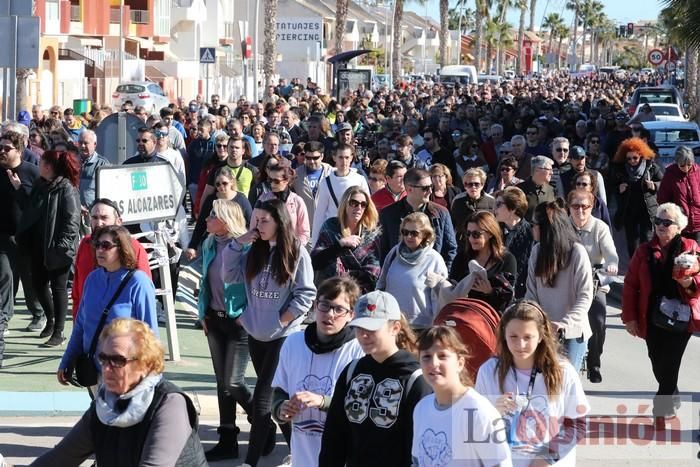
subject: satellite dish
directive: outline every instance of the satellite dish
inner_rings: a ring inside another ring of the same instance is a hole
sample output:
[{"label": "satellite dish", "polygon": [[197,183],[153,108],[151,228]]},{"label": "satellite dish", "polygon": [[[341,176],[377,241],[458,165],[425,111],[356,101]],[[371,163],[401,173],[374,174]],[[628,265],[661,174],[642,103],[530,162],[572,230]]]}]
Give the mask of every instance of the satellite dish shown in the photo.
[{"label": "satellite dish", "polygon": [[[97,137],[97,145],[96,149],[99,154],[114,165],[121,165],[128,158],[136,154],[137,150],[137,146],[138,130],[147,126],[145,122],[133,114],[124,112],[117,112],[109,115],[102,120],[95,130]],[[120,118],[122,121],[123,135],[119,136]]]}]

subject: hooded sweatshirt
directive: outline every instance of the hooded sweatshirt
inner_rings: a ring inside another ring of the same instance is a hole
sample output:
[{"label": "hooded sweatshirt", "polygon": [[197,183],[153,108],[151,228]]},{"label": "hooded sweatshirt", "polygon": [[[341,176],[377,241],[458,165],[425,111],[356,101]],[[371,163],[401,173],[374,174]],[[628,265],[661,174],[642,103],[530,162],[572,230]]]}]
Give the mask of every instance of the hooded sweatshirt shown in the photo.
[{"label": "hooded sweatshirt", "polygon": [[405,393],[407,384],[413,373],[420,366],[414,355],[404,350],[400,350],[381,363],[368,355],[358,361],[348,383],[347,366],[337,380],[325,426],[319,458],[319,467],[405,467],[411,465],[411,451],[413,431],[412,413],[420,398],[432,392],[422,376],[417,376],[407,395]]},{"label": "hooded sweatshirt", "polygon": [[[234,240],[223,250],[223,277],[225,283],[244,283],[247,302],[247,308],[240,318],[243,326],[250,336],[259,341],[268,342],[282,338],[300,330],[300,325],[311,306],[316,294],[316,290],[313,280],[314,274],[310,257],[305,247],[299,247],[298,260],[292,278],[283,284],[278,284],[269,270],[270,262],[249,282],[244,276],[250,248],[244,247]],[[286,311],[290,311],[295,318],[284,326],[280,321],[280,317]],[[259,257],[250,260],[261,261]],[[275,253],[271,251],[269,258]]]}]

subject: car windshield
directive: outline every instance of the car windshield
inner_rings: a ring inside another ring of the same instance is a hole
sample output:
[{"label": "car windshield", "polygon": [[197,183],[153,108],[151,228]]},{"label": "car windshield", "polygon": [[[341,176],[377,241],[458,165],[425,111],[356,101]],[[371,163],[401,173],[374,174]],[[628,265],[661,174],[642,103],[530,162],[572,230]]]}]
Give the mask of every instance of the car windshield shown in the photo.
[{"label": "car windshield", "polygon": [[697,130],[693,129],[663,129],[661,130],[655,130],[651,132],[654,143],[658,145],[664,145],[680,143],[688,143],[700,141]]},{"label": "car windshield", "polygon": [[662,91],[658,91],[654,92],[639,92],[639,104],[650,103],[676,103],[676,99],[674,93],[670,91],[666,92]]},{"label": "car windshield", "polygon": [[470,84],[471,82],[470,77],[466,75],[464,76],[448,76],[442,75],[440,79],[441,79],[441,82],[445,83],[466,84]]},{"label": "car windshield", "polygon": [[140,93],[144,91],[145,90],[144,86],[131,84],[125,84],[123,85],[119,85],[117,88],[116,92],[120,93],[133,94]]},{"label": "car windshield", "polygon": [[678,107],[674,106],[652,106],[653,113],[657,116],[679,116],[680,114]]}]

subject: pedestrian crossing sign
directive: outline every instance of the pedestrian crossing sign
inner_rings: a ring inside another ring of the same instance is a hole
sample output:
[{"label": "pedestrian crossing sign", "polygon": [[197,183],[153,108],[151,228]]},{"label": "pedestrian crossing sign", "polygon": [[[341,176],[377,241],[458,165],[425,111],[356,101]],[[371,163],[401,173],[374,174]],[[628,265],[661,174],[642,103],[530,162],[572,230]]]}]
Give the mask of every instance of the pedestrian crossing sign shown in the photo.
[{"label": "pedestrian crossing sign", "polygon": [[215,48],[211,47],[200,47],[200,64],[212,64],[216,63],[215,52]]}]

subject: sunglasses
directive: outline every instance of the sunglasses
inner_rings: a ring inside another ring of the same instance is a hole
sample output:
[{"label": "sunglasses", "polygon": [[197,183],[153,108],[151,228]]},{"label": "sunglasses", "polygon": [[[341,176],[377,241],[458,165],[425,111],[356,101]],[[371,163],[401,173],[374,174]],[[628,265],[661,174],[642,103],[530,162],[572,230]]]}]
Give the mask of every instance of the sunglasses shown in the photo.
[{"label": "sunglasses", "polygon": [[559,147],[561,148],[555,148],[555,151],[558,152],[569,152],[569,148],[563,148]]},{"label": "sunglasses", "polygon": [[377,177],[369,177],[369,181],[376,182],[385,182],[385,179]]},{"label": "sunglasses", "polygon": [[323,157],[321,156],[310,156],[306,155],[304,156],[306,160],[315,161],[319,160]]},{"label": "sunglasses", "polygon": [[270,184],[277,184],[277,185],[285,183],[287,180],[286,178],[278,179],[274,179],[270,178],[269,180]]},{"label": "sunglasses", "polygon": [[137,360],[137,358],[128,358],[121,355],[108,355],[104,353],[98,353],[98,360],[103,368],[109,366],[109,367],[118,369],[123,368],[130,362]]},{"label": "sunglasses", "polygon": [[401,229],[400,231],[402,236],[407,237],[413,237],[418,238],[421,234],[420,232],[415,230]]},{"label": "sunglasses", "polygon": [[671,226],[672,225],[676,225],[676,222],[670,219],[665,219],[657,217],[655,217],[654,220],[654,224],[658,226],[662,225],[667,228]]},{"label": "sunglasses", "polygon": [[525,133],[527,134],[525,135],[536,135],[539,133],[537,132],[533,132],[529,131]]},{"label": "sunglasses", "polygon": [[584,211],[589,209],[593,206],[590,205],[582,204],[571,204],[570,207],[573,210],[584,210]]},{"label": "sunglasses", "polygon": [[466,229],[465,233],[466,237],[470,237],[473,239],[479,239],[484,235],[484,231],[475,230],[471,231]]},{"label": "sunglasses", "polygon": [[142,139],[138,139],[137,142],[142,143],[147,143],[152,140],[144,138]]},{"label": "sunglasses", "polygon": [[367,207],[368,203],[365,201],[360,201],[353,199],[349,199],[348,203],[350,207],[355,208],[362,207],[360,208],[364,209]]},{"label": "sunglasses", "polygon": [[16,148],[13,147],[15,146],[9,145],[0,145],[0,150],[3,152],[9,152]]},{"label": "sunglasses", "polygon": [[214,146],[218,149],[225,149],[227,148],[227,144],[217,144]]},{"label": "sunglasses", "polygon": [[228,182],[216,182],[214,187],[227,186],[231,184]]},{"label": "sunglasses", "polygon": [[629,161],[637,161],[641,158],[639,157],[627,157],[626,160]]},{"label": "sunglasses", "polygon": [[155,136],[160,139],[160,138],[164,138],[168,137],[168,133],[166,132],[155,132]]},{"label": "sunglasses", "polygon": [[508,172],[515,169],[513,167],[505,166],[503,167],[501,167],[500,171],[503,172]]},{"label": "sunglasses", "polygon": [[478,188],[482,186],[483,185],[479,182],[471,182],[467,183],[464,183],[464,186],[470,188]]},{"label": "sunglasses", "polygon": [[107,241],[96,241],[92,243],[94,244],[93,245],[96,250],[110,250],[116,247],[117,245],[118,244]]},{"label": "sunglasses", "polygon": [[600,141],[598,140],[592,140],[591,139],[590,144],[600,144]]},{"label": "sunglasses", "polygon": [[317,301],[316,308],[317,310],[323,313],[329,313],[333,312],[337,316],[343,316],[351,312],[351,310],[342,306],[338,305],[331,304],[330,302],[323,300]]},{"label": "sunglasses", "polygon": [[411,185],[411,187],[422,190],[425,193],[432,191],[432,185]]}]

